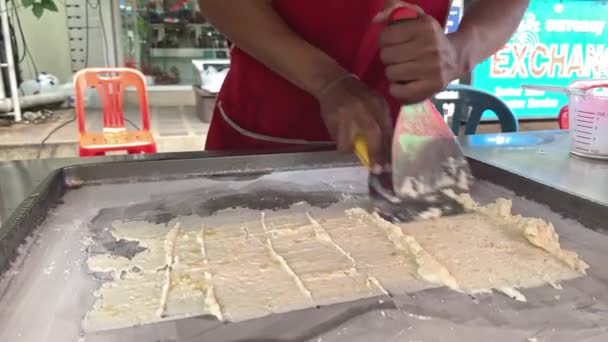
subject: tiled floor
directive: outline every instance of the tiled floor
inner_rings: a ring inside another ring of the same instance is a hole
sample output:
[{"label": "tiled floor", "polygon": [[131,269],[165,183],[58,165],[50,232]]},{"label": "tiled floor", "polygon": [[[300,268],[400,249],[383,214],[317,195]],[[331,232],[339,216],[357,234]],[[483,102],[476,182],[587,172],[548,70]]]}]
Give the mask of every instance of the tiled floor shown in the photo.
[{"label": "tiled floor", "polygon": [[[0,127],[0,160],[29,159],[36,158],[40,152],[41,157],[67,157],[76,156],[77,128],[76,122],[72,122],[58,129],[57,128],[74,117],[73,109],[55,111],[55,116],[46,123],[38,124],[17,124],[10,127]],[[208,124],[201,122],[194,111],[194,107],[184,106],[182,107],[162,107],[150,108],[150,124],[157,143],[159,152],[195,151],[203,149],[208,128]],[[100,110],[88,110],[86,116],[87,130],[98,131],[102,126],[102,118]],[[125,118],[141,128],[141,117],[137,109],[126,109]],[[44,138],[55,129],[57,129],[47,141],[41,149],[41,143]],[[130,130],[135,128],[127,122],[126,127]]]}]

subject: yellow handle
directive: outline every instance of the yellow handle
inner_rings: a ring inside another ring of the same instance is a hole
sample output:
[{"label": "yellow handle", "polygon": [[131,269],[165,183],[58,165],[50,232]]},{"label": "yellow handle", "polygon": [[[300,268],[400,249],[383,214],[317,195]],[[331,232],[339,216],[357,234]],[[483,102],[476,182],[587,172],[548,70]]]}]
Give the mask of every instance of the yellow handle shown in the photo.
[{"label": "yellow handle", "polygon": [[354,146],[354,152],[365,167],[370,168],[370,161],[368,151],[367,143],[365,137],[362,135],[358,135],[355,137]]}]

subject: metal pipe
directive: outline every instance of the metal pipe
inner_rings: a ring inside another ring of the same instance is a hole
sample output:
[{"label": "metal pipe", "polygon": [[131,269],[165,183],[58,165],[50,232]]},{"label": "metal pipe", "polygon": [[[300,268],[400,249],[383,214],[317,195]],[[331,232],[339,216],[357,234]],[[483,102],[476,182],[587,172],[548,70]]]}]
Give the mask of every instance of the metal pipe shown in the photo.
[{"label": "metal pipe", "polygon": [[[122,39],[122,32],[117,28],[121,28],[122,26],[120,14],[120,10],[119,1],[111,1],[110,4],[109,26],[111,30],[111,35],[109,36],[111,39],[108,45],[110,50],[106,53],[111,53],[112,60],[110,61],[111,65],[118,67],[124,66],[125,60],[125,54],[123,50],[123,45],[120,43]],[[107,28],[102,27],[102,31]],[[141,62],[138,58],[137,63]],[[133,1],[133,3],[137,3],[137,1]]]},{"label": "metal pipe", "polygon": [[19,98],[15,64],[13,53],[12,40],[10,39],[11,35],[9,27],[7,5],[8,0],[0,0],[0,19],[2,22],[2,31],[4,39],[4,44],[6,56],[9,81],[13,106],[14,117],[16,122],[20,122],[22,120],[22,116]]},{"label": "metal pipe", "polygon": [[[4,85],[4,77],[3,79],[2,74],[0,71],[0,100],[2,100],[6,99],[6,95]],[[0,70],[1,70],[3,66],[1,64],[0,66]]]},{"label": "metal pipe", "polygon": [[[40,106],[49,104],[53,104],[62,102],[66,100],[68,96],[63,92],[58,92],[54,93],[49,93],[33,95],[23,96],[19,96],[17,106],[21,109]],[[15,106],[15,102],[9,98],[0,100],[0,113],[6,113],[14,110]]]}]

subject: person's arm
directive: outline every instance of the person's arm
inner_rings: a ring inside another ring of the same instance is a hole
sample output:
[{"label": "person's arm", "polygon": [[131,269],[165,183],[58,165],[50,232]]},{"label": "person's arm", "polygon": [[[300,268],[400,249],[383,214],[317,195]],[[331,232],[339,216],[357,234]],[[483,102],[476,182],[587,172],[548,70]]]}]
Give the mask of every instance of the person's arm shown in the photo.
[{"label": "person's arm", "polygon": [[308,93],[318,96],[321,89],[348,72],[324,52],[310,44],[293,32],[273,8],[272,0],[199,0],[201,8],[207,20],[238,47],[284,78]]},{"label": "person's arm", "polygon": [[370,157],[373,169],[378,171],[389,160],[392,130],[390,115],[385,100],[376,94],[323,51],[307,42],[290,29],[274,8],[271,0],[199,0],[201,9],[208,20],[233,43],[248,54],[288,81],[312,95],[319,101],[321,116],[340,151],[351,151],[355,137],[360,134],[366,137]]},{"label": "person's arm", "polygon": [[498,50],[504,46],[517,28],[529,4],[529,0],[476,0],[467,8],[457,31],[447,36],[454,45],[458,55],[459,63],[461,67],[460,73],[463,74],[471,71],[476,65],[492,55]]}]

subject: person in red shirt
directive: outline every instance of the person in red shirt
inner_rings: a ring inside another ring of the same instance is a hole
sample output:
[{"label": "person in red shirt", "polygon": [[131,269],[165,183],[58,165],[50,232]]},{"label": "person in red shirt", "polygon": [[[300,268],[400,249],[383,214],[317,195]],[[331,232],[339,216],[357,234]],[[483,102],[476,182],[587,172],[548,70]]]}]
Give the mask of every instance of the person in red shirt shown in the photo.
[{"label": "person in red shirt", "polygon": [[[234,44],[231,54],[231,66],[218,97],[206,144],[206,150],[245,150],[276,149],[287,146],[336,144],[339,150],[350,151],[356,134],[363,134],[367,141],[371,161],[376,169],[389,161],[391,139],[394,123],[401,105],[416,103],[431,97],[453,80],[466,73],[505,44],[517,27],[528,5],[529,0],[474,0],[468,7],[456,33],[445,35],[444,28],[451,5],[451,0],[409,0],[407,4],[399,0],[200,0],[201,9],[208,20]],[[391,12],[398,6],[407,6],[418,11],[418,18],[386,26]],[[354,75],[360,49],[373,51],[369,66]],[[371,45],[365,37],[371,26],[385,24]]]}]

